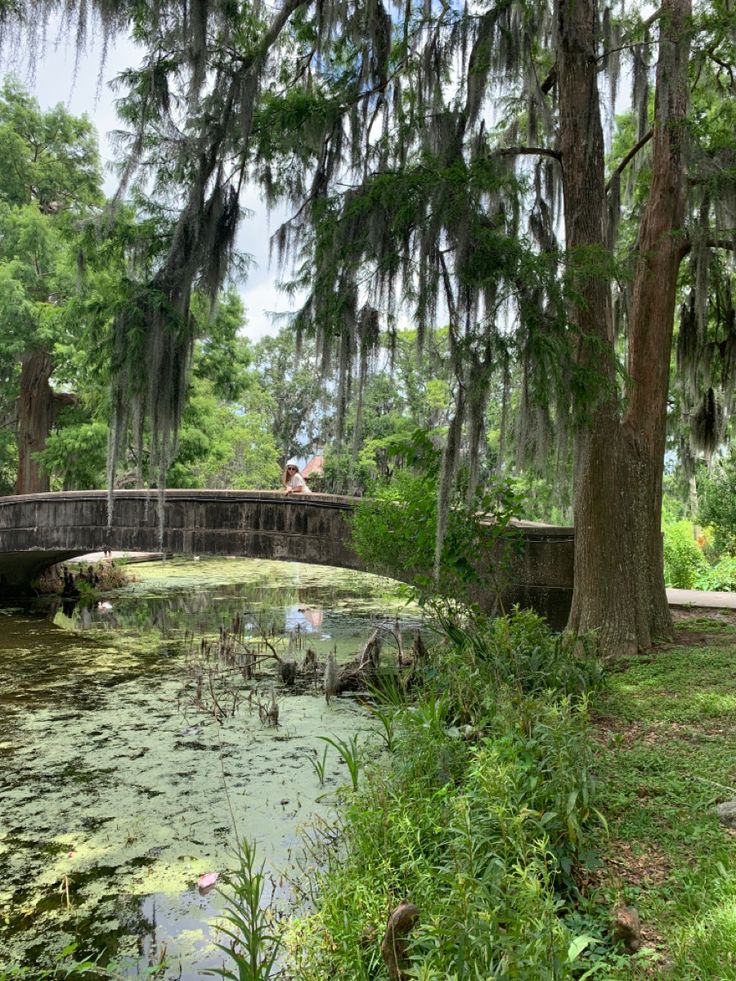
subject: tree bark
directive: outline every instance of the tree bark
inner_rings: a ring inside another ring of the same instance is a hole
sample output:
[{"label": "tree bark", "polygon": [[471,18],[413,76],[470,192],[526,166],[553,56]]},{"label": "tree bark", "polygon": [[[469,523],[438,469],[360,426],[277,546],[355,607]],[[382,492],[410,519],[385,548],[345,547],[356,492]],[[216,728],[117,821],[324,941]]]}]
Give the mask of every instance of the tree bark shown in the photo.
[{"label": "tree bark", "polygon": [[[571,315],[580,335],[579,365],[597,383],[593,404],[575,439],[575,584],[568,628],[576,632],[596,630],[604,655],[622,655],[649,647],[653,640],[671,635],[671,623],[665,590],[660,526],[667,395],[677,268],[681,251],[677,241],[683,213],[683,170],[681,134],[687,102],[687,59],[689,47],[685,26],[691,0],[664,0],[657,78],[652,187],[642,221],[629,328],[629,392],[625,416],[617,393],[610,291],[606,269],[580,274],[575,283],[577,298]],[[558,0],[559,39],[558,76],[567,251],[574,262],[582,253],[588,267],[606,259],[606,203],[603,143],[595,50],[595,3],[591,0]]]},{"label": "tree bark", "polygon": [[50,486],[49,477],[41,470],[36,455],[45,448],[47,438],[52,426],[55,412],[55,397],[49,383],[52,369],[49,353],[44,348],[27,353],[23,356],[20,382],[18,440],[19,460],[16,493],[20,495],[48,492]]},{"label": "tree bark", "polygon": [[639,246],[629,322],[629,357],[630,399],[624,424],[629,442],[647,478],[642,485],[642,518],[641,537],[646,563],[647,600],[650,625],[654,637],[672,636],[672,623],[664,587],[661,523],[663,465],[666,439],[667,402],[678,270],[682,255],[686,165],[684,145],[688,104],[689,23],[692,12],[692,0],[663,0],[654,113],[651,189],[640,227]]}]

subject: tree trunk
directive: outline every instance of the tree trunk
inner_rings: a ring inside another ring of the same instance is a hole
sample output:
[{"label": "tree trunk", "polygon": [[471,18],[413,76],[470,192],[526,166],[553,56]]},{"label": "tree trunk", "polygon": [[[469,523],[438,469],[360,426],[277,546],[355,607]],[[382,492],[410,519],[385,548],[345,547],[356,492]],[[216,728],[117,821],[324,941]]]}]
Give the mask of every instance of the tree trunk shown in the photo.
[{"label": "tree trunk", "polygon": [[671,637],[672,623],[664,587],[662,536],[661,531],[662,481],[666,434],[667,402],[678,270],[683,254],[681,233],[684,213],[686,161],[683,157],[688,103],[689,23],[692,12],[692,0],[664,0],[662,7],[652,146],[652,185],[642,220],[629,323],[629,373],[631,390],[625,426],[636,457],[640,459],[647,478],[641,494],[642,541],[645,559],[648,613],[653,637]]},{"label": "tree trunk", "polygon": [[[629,329],[629,405],[625,419],[616,393],[615,356],[610,294],[605,270],[578,275],[573,319],[580,333],[580,366],[596,381],[597,395],[575,442],[575,585],[568,628],[577,632],[596,630],[605,655],[621,655],[649,647],[653,640],[671,635],[671,623],[664,585],[660,524],[667,393],[679,248],[676,239],[683,210],[680,134],[686,107],[688,42],[684,32],[690,0],[664,0],[658,69],[652,187],[642,222]],[[560,0],[558,9],[560,36],[558,75],[567,249],[574,259],[585,249],[588,266],[606,255],[606,205],[603,146],[595,50],[595,4],[590,0]]]},{"label": "tree trunk", "polygon": [[16,494],[30,494],[47,492],[50,486],[48,476],[41,471],[36,455],[45,448],[47,438],[52,426],[55,408],[55,398],[49,383],[51,372],[51,360],[47,351],[41,349],[26,354],[22,361],[20,384],[18,441],[19,461]]}]

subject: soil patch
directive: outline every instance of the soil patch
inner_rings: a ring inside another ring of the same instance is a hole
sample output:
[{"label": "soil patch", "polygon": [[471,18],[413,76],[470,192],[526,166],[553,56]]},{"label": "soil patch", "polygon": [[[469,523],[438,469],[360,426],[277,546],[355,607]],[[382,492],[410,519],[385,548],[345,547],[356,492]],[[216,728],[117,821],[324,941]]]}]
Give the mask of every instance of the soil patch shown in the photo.
[{"label": "soil patch", "polygon": [[668,877],[672,864],[665,853],[655,845],[649,844],[635,852],[630,842],[619,840],[611,840],[609,853],[604,858],[605,864],[613,880],[642,889],[662,884]]}]

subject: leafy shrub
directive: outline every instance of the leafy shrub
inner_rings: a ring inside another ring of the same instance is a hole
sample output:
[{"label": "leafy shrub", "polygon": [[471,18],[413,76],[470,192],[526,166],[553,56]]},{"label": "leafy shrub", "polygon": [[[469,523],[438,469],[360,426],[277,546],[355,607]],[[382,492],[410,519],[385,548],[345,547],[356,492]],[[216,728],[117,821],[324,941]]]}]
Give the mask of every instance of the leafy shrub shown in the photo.
[{"label": "leafy shrub", "polygon": [[736,591],[736,556],[726,555],[713,565],[703,565],[698,571],[695,583],[697,589],[717,591]]},{"label": "leafy shrub", "polygon": [[515,607],[509,615],[489,620],[483,617],[474,617],[463,626],[450,614],[437,610],[438,618],[455,651],[471,650],[476,663],[483,666],[485,690],[494,690],[502,683],[531,694],[552,690],[561,695],[580,695],[598,687],[602,680],[602,666],[589,639],[553,633],[544,619],[532,610]]},{"label": "leafy shrub", "polygon": [[702,552],[693,536],[693,524],[686,519],[664,525],[664,554],[665,582],[668,587],[694,589],[699,573],[708,566]]},{"label": "leafy shrub", "polygon": [[[440,455],[425,430],[414,430],[412,434],[394,437],[394,452],[417,464],[417,474],[410,468],[397,470],[389,483],[375,488],[370,499],[363,500],[352,517],[353,544],[359,555],[375,569],[413,584],[424,597],[439,594],[467,599],[480,575],[473,560],[477,555],[487,553],[493,541],[507,540],[512,547],[507,525],[518,509],[519,499],[510,482],[503,480],[485,482],[469,505],[460,489],[449,501],[438,581],[434,577],[435,546],[438,518],[437,508]],[[482,527],[478,521],[478,513],[493,519]],[[502,572],[503,561],[498,561],[496,570]]]},{"label": "leafy shrub", "polygon": [[491,624],[480,618],[461,625],[445,615],[445,641],[419,670],[420,700],[397,711],[397,748],[389,763],[368,772],[363,791],[349,797],[341,824],[342,848],[318,854],[318,909],[294,925],[288,941],[295,976],[307,981],[384,977],[379,948],[388,913],[403,899],[410,899],[421,912],[410,937],[410,953],[416,978],[572,978],[587,940],[566,925],[566,913],[575,867],[587,857],[589,828],[596,817],[593,807],[592,750],[587,730],[587,692],[601,677],[589,654],[579,658],[571,644],[559,641],[536,615],[518,612]]},{"label": "leafy shrub", "polygon": [[714,467],[698,484],[699,499],[699,511],[701,523],[714,526],[716,545],[721,549],[736,553],[736,458],[730,457]]}]

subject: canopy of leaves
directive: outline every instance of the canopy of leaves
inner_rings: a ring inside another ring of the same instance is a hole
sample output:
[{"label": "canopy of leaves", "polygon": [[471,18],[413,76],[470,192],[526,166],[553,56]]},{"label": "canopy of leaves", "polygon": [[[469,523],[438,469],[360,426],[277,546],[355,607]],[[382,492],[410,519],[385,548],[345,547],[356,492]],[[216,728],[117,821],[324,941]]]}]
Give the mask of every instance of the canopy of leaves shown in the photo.
[{"label": "canopy of leaves", "polygon": [[[658,13],[645,19],[639,8],[601,8],[595,50],[612,108],[625,67],[633,78],[628,145],[615,145],[608,190],[610,255],[563,255],[560,250],[560,133],[555,84],[556,11],[550,2],[463,5],[290,0],[275,5],[202,2],[143,4],[129,0],[58,1],[43,9],[62,11],[81,39],[96,16],[108,38],[128,23],[144,53],[142,65],[121,75],[122,186],[144,191],[167,224],[155,260],[137,269],[116,317],[115,447],[121,447],[128,421],[139,433],[146,418],[154,437],[152,461],[162,475],[174,452],[193,346],[200,327],[191,313],[191,298],[198,287],[213,297],[237,257],[234,252],[240,193],[247,180],[260,183],[268,199],[292,202],[295,214],[274,237],[279,259],[294,262],[292,285],[307,289],[309,297],[295,323],[297,335],[313,334],[321,369],[336,368],[336,441],[340,448],[346,437],[347,405],[354,401],[353,456],[358,445],[365,386],[383,333],[393,338],[400,318],[414,318],[419,349],[435,323],[448,323],[451,413],[440,487],[440,529],[460,457],[470,462],[469,495],[476,481],[488,395],[518,378],[516,446],[539,466],[554,453],[566,475],[568,408],[597,399],[596,352],[579,371],[579,340],[566,315],[581,275],[596,275],[623,284],[617,315],[625,330],[628,299],[626,250],[615,253],[621,208],[633,219],[644,201],[635,177],[647,168],[653,56],[659,37]],[[680,362],[698,446],[711,446],[731,394],[732,259],[712,260],[713,247],[733,242],[733,72],[733,5],[720,1],[695,7],[691,67],[693,95],[688,166],[692,174],[686,234],[692,267],[680,334]],[[30,28],[33,4],[19,0],[4,8],[5,31]],[[636,235],[617,240],[635,252]],[[582,262],[585,271],[568,277],[569,266]],[[615,382],[626,395],[624,375]]]}]

